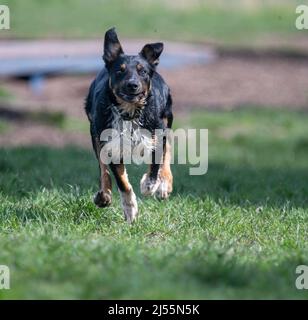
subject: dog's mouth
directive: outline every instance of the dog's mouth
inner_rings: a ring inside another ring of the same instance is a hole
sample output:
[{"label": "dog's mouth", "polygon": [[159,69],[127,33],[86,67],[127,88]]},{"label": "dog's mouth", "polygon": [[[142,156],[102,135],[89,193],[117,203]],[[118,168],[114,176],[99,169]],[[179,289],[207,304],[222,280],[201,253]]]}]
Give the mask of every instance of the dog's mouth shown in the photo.
[{"label": "dog's mouth", "polygon": [[118,103],[118,109],[121,115],[122,119],[127,120],[131,120],[140,116],[141,112],[146,104],[146,100],[147,94],[144,92],[133,94],[129,94],[121,92],[122,93],[116,94],[116,99]]},{"label": "dog's mouth", "polygon": [[146,97],[146,93],[144,92],[130,93],[122,92],[118,92],[117,95],[118,97],[126,102],[132,103],[136,103],[141,101]]}]

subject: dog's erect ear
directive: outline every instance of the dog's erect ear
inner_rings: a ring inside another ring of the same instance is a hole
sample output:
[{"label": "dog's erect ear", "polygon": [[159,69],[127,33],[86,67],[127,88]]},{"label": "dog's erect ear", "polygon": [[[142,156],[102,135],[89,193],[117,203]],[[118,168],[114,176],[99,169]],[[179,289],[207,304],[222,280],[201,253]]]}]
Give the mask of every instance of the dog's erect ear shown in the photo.
[{"label": "dog's erect ear", "polygon": [[145,59],[153,66],[157,66],[159,62],[159,58],[162,52],[164,47],[163,43],[159,43],[146,44],[143,48],[140,53],[141,56]]},{"label": "dog's erect ear", "polygon": [[110,28],[105,34],[104,45],[104,52],[103,59],[107,67],[111,65],[117,58],[119,55],[124,53],[121,46],[114,28]]}]

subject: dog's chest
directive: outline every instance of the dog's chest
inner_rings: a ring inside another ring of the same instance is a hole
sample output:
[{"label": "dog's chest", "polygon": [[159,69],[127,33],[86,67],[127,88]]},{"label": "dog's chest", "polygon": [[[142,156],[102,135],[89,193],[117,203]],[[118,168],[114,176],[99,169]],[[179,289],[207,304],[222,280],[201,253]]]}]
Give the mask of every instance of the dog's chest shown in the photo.
[{"label": "dog's chest", "polygon": [[124,120],[116,109],[113,113],[113,118],[112,129],[107,136],[103,139],[104,143],[104,150],[110,154],[114,160],[118,160],[120,158],[126,158],[138,154],[144,157],[150,157],[153,150],[153,140],[150,132],[147,130],[141,127],[138,119]]}]

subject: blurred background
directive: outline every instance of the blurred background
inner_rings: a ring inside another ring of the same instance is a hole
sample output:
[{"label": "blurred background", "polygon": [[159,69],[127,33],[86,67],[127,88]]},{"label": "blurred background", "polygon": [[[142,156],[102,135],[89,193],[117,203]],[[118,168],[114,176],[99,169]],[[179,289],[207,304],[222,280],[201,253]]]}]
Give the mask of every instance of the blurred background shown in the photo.
[{"label": "blurred background", "polygon": [[283,0],[278,1],[246,0],[217,1],[205,0],[180,1],[154,0],[109,1],[105,0],[27,1],[12,0],[1,2],[9,6],[11,13],[11,29],[0,32],[0,145],[41,143],[55,145],[74,144],[88,146],[88,139],[84,134],[87,128],[83,111],[83,102],[91,80],[103,65],[102,58],[103,35],[108,28],[115,26],[127,53],[137,53],[144,43],[152,41],[165,41],[165,49],[159,69],[170,85],[174,96],[174,110],[177,115],[188,113],[194,110],[221,109],[228,110],[240,107],[261,107],[303,109],[307,108],[308,92],[307,62],[308,44],[306,32],[295,29],[295,7],[301,1]]},{"label": "blurred background", "polygon": [[[0,0],[10,8],[11,29],[0,31],[0,264],[9,265],[12,276],[12,290],[0,290],[0,298],[180,298],[307,298],[307,292],[295,289],[295,266],[307,263],[308,153],[308,31],[295,29],[296,6],[306,1],[278,0],[86,0]],[[104,32],[114,25],[126,53],[138,53],[146,42],[163,41],[165,46],[158,69],[171,88],[174,102],[174,128],[209,128],[209,170],[205,176],[188,176],[188,166],[173,164],[174,192],[165,203],[140,196],[138,185],[145,168],[132,166],[129,176],[138,198],[140,217],[137,224],[131,228],[124,222],[116,189],[112,206],[104,210],[95,207],[91,199],[98,186],[98,168],[91,146],[88,121],[84,113],[84,100],[91,82],[103,65],[102,54]]]}]

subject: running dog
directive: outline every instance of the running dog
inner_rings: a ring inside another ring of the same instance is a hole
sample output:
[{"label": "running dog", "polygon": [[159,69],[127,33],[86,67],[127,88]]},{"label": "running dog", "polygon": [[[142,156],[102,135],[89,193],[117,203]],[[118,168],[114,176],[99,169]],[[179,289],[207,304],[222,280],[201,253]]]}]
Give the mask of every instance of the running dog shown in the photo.
[{"label": "running dog", "polygon": [[[99,162],[100,174],[100,188],[94,197],[94,203],[99,207],[105,207],[111,205],[112,195],[111,177],[109,171],[113,173],[120,195],[124,216],[129,223],[136,219],[138,212],[138,207],[136,197],[127,175],[122,149],[120,153],[120,161],[107,163],[103,159],[106,152],[104,146],[113,142],[101,139],[102,132],[107,129],[114,129],[119,130],[121,135],[128,124],[131,124],[129,133],[133,135],[138,129],[145,129],[151,133],[150,140],[151,160],[148,171],[143,176],[140,182],[141,194],[146,195],[153,195],[161,199],[166,199],[172,191],[173,178],[170,167],[171,152],[167,137],[159,140],[156,134],[156,129],[166,130],[171,128],[173,120],[172,107],[172,100],[169,88],[161,76],[157,73],[156,68],[159,62],[159,58],[163,50],[163,43],[156,43],[146,44],[138,55],[125,55],[114,28],[106,32],[104,42],[104,48],[103,59],[106,65],[91,84],[86,101],[85,111],[90,122],[90,130],[94,152]],[[158,149],[157,142],[163,144]],[[162,159],[158,163],[154,159]]]}]

